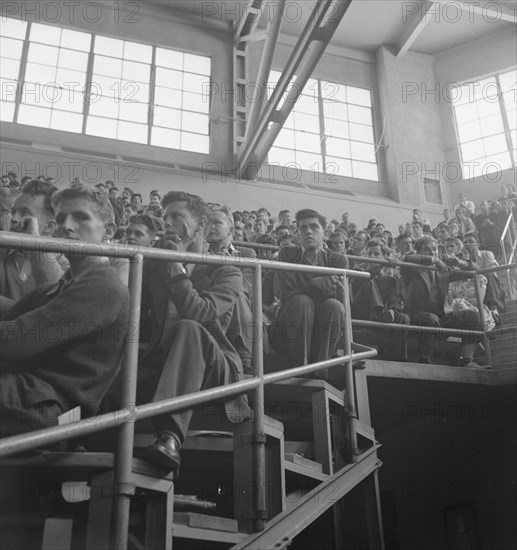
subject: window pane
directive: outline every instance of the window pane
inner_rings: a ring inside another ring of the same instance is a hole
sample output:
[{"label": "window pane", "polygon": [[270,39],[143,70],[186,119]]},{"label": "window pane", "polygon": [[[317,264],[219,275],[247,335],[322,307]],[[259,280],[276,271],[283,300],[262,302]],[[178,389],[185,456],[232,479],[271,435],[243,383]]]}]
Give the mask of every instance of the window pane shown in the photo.
[{"label": "window pane", "polygon": [[331,118],[346,121],[348,120],[348,105],[343,103],[325,102],[324,105],[324,113],[326,118]]},{"label": "window pane", "polygon": [[123,121],[120,121],[118,127],[118,132],[117,136],[118,138],[126,141],[130,141],[138,143],[147,143],[147,125]]},{"label": "window pane", "polygon": [[517,88],[517,70],[499,75],[499,79],[502,91],[504,92],[513,91],[515,95]]},{"label": "window pane", "polygon": [[183,95],[182,108],[188,110],[201,113],[209,113],[209,102],[205,96],[201,95],[192,93],[184,92]]},{"label": "window pane", "polygon": [[333,119],[329,119],[325,118],[325,129],[326,135],[330,137],[349,138],[350,136],[349,126],[351,126],[346,122]]},{"label": "window pane", "polygon": [[13,122],[15,105],[14,103],[6,103],[2,102],[0,105],[0,120],[7,122]]},{"label": "window pane", "polygon": [[34,64],[32,63],[27,63],[26,67],[26,71],[25,78],[26,82],[39,83],[42,85],[56,81],[56,68],[54,67]]},{"label": "window pane", "polygon": [[478,109],[479,117],[485,117],[500,114],[500,109],[498,101],[491,101],[485,100],[487,101],[480,101],[476,103]]},{"label": "window pane", "polygon": [[352,87],[347,86],[347,93],[348,103],[367,107],[371,107],[371,95],[369,90]]},{"label": "window pane", "polygon": [[295,142],[297,150],[310,151],[308,152],[318,151],[321,149],[320,144],[320,139],[321,139],[319,134],[314,134],[302,132],[295,132]]},{"label": "window pane", "polygon": [[103,54],[109,56],[118,58],[122,58],[123,54],[124,45],[124,41],[117,39],[101,36],[96,36],[95,41],[95,48],[94,50],[96,54]]},{"label": "window pane", "polygon": [[65,112],[57,110],[53,110],[50,128],[63,131],[79,133],[82,131],[82,124],[83,116],[79,114]]},{"label": "window pane", "polygon": [[364,143],[356,142],[351,142],[351,158],[363,161],[375,163],[376,161],[374,145]]},{"label": "window pane", "polygon": [[87,134],[110,138],[117,138],[117,121],[112,119],[100,118],[92,116],[88,117],[86,132]]},{"label": "window pane", "polygon": [[121,98],[124,102],[131,103],[148,103],[149,99],[149,85],[141,82],[128,81],[122,80],[120,83],[120,94]]},{"label": "window pane", "polygon": [[296,153],[296,161],[303,170],[307,170],[317,172],[322,172],[322,159],[321,155],[306,152],[298,151]]},{"label": "window pane", "polygon": [[109,97],[101,96],[94,103],[90,104],[90,108],[89,111],[90,115],[99,116],[110,118],[117,118],[119,109],[120,102],[116,102],[113,97]]},{"label": "window pane", "polygon": [[505,153],[491,156],[487,156],[483,167],[484,173],[490,173],[505,170],[511,168],[511,161],[509,153]]},{"label": "window pane", "polygon": [[147,122],[148,112],[148,105],[143,103],[131,103],[121,102],[119,110],[119,118],[123,120],[137,122],[145,124]]},{"label": "window pane", "polygon": [[350,141],[342,139],[332,138],[328,138],[326,142],[326,149],[327,155],[344,158],[351,158],[351,152]]},{"label": "window pane", "polygon": [[195,92],[199,94],[205,94],[209,88],[209,79],[207,76],[190,74],[191,73],[184,73],[183,78],[183,89],[187,91]]},{"label": "window pane", "polygon": [[96,55],[95,57],[93,71],[94,75],[101,75],[110,76],[114,78],[120,78],[122,71],[122,60],[104,56]]},{"label": "window pane", "polygon": [[349,105],[348,109],[349,115],[349,121],[352,122],[367,124],[371,124],[372,120],[371,111],[369,108],[360,107],[352,105]]},{"label": "window pane", "polygon": [[64,88],[62,92],[60,99],[53,104],[54,108],[59,109],[64,111],[68,111],[78,113],[82,113],[84,104],[83,95],[81,92],[73,92],[69,89]]},{"label": "window pane", "polygon": [[356,161],[352,161],[352,166],[353,176],[361,179],[365,179],[369,180],[378,181],[378,170],[375,164],[364,163]]},{"label": "window pane", "polygon": [[346,177],[352,177],[352,164],[351,160],[345,159],[337,157],[326,156],[327,162],[325,171],[330,174],[335,174],[340,175]]},{"label": "window pane", "polygon": [[196,152],[208,154],[209,152],[209,140],[208,136],[202,136],[197,134],[193,134],[185,132],[182,132],[181,137],[181,149]]},{"label": "window pane", "polygon": [[184,54],[181,52],[173,50],[169,50],[161,48],[156,48],[156,65],[160,67],[164,67],[172,69],[181,70],[183,69],[183,58]]},{"label": "window pane", "polygon": [[59,46],[60,42],[61,34],[61,28],[37,23],[32,23],[31,27],[30,36],[30,42],[37,42],[41,44],[47,44],[57,46]]},{"label": "window pane", "polygon": [[463,159],[464,161],[469,160],[480,158],[484,157],[484,151],[483,144],[482,140],[477,140],[471,142],[462,144],[461,148]]},{"label": "window pane", "polygon": [[201,74],[206,76],[210,76],[210,58],[205,57],[186,53],[184,55],[184,70]]},{"label": "window pane", "polygon": [[58,69],[56,76],[56,82],[64,87],[67,82],[67,87],[70,88],[82,91],[84,89],[86,76],[84,72],[75,71],[67,69]]},{"label": "window pane", "polygon": [[17,122],[21,124],[25,124],[34,126],[38,126],[48,128],[50,123],[51,109],[45,108],[29,105],[25,105],[21,104],[19,109]]},{"label": "window pane", "polygon": [[181,89],[183,80],[183,73],[179,71],[161,68],[158,67],[156,70],[156,85],[161,86],[177,89]]},{"label": "window pane", "polygon": [[479,137],[481,134],[481,129],[480,125],[479,120],[475,120],[469,123],[459,124],[458,127],[458,131],[459,137],[461,142],[466,142],[475,138]]},{"label": "window pane", "polygon": [[167,88],[156,86],[155,91],[155,105],[167,106],[172,107],[181,108],[181,101],[182,93],[178,90],[174,90]]},{"label": "window pane", "polygon": [[36,44],[32,43],[29,48],[28,59],[29,62],[53,66],[57,64],[59,48],[53,46],[49,46],[40,44]]},{"label": "window pane", "polygon": [[504,132],[504,128],[502,118],[500,114],[490,117],[480,119],[479,123],[481,127],[481,132],[483,136],[488,136]]},{"label": "window pane", "polygon": [[171,148],[176,149],[180,149],[180,132],[177,130],[171,130],[157,127],[153,127],[152,132],[151,140],[151,144],[153,145]]},{"label": "window pane", "polygon": [[0,40],[0,53],[3,58],[8,58],[18,60],[20,60],[23,46],[23,42],[20,40],[11,39],[11,38],[2,37]]},{"label": "window pane", "polygon": [[370,143],[374,142],[373,127],[360,124],[356,124],[350,123],[350,138],[354,140],[359,141]]},{"label": "window pane", "polygon": [[208,135],[209,131],[209,118],[205,115],[194,113],[188,112],[184,112],[182,116],[182,128],[187,129],[192,132]]},{"label": "window pane", "polygon": [[470,122],[478,118],[478,112],[475,103],[468,103],[455,108],[456,119],[459,124]]},{"label": "window pane", "polygon": [[321,86],[322,100],[326,103],[336,102],[340,102],[347,103],[347,86],[335,83],[322,81]]},{"label": "window pane", "polygon": [[16,19],[8,18],[2,16],[0,19],[0,35],[8,37],[21,39],[25,39],[26,35],[27,23],[28,22]]},{"label": "window pane", "polygon": [[507,150],[507,146],[505,136],[501,134],[501,135],[492,136],[484,139],[484,143],[485,153],[488,156],[494,155],[494,154],[503,152],[503,151]]},{"label": "window pane", "polygon": [[295,107],[296,112],[301,112],[315,115],[318,116],[318,103],[316,99],[312,96],[301,95],[296,102]]},{"label": "window pane", "polygon": [[126,41],[124,49],[124,58],[130,60],[144,63],[149,64],[152,62],[152,46],[143,44]]},{"label": "window pane", "polygon": [[297,128],[302,129],[308,132],[315,133],[320,133],[319,117],[311,115],[300,113],[295,113],[295,123]]},{"label": "window pane", "polygon": [[288,163],[294,161],[294,151],[290,149],[279,148],[277,147],[272,147],[268,154],[268,163],[273,164],[279,164],[281,167]]},{"label": "window pane", "polygon": [[294,149],[295,145],[294,136],[294,131],[289,129],[282,129],[279,134],[275,141],[276,146],[290,149]]},{"label": "window pane", "polygon": [[0,105],[0,110],[3,106],[3,102],[14,102],[16,98],[17,82],[13,80],[3,79],[3,77],[0,81],[0,99],[2,103]]},{"label": "window pane", "polygon": [[122,78],[126,80],[136,81],[145,83],[149,82],[150,72],[150,66],[145,64],[131,61],[125,61],[124,59],[122,67]]},{"label": "window pane", "polygon": [[161,107],[155,107],[154,116],[154,125],[160,126],[168,128],[181,128],[181,110],[176,109],[172,109]]},{"label": "window pane", "polygon": [[78,71],[86,71],[87,67],[88,59],[88,54],[67,49],[61,49],[59,55],[59,66],[65,68],[72,69]]},{"label": "window pane", "polygon": [[12,59],[4,59],[2,58],[1,62],[2,66],[1,73],[4,78],[8,79],[17,80],[19,71],[20,62]]},{"label": "window pane", "polygon": [[64,48],[68,48],[74,50],[79,50],[83,52],[89,52],[91,47],[91,36],[89,33],[74,31],[76,30],[62,29],[61,41],[60,45]]}]

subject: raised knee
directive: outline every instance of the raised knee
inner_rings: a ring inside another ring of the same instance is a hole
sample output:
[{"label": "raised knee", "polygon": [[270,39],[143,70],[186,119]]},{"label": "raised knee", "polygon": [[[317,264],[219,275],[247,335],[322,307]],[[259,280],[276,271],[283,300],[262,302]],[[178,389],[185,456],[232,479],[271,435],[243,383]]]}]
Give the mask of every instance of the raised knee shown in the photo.
[{"label": "raised knee", "polygon": [[340,313],[344,313],[344,304],[339,301],[339,300],[332,298],[325,300],[322,305],[322,307],[329,311]]}]

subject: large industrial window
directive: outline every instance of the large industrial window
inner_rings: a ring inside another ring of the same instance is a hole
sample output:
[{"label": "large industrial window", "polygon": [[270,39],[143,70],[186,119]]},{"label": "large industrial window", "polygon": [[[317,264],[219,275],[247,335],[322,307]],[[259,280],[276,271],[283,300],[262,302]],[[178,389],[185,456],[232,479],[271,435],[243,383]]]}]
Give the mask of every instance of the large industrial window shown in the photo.
[{"label": "large industrial window", "polygon": [[201,153],[209,153],[209,103],[207,99],[211,68],[211,58],[126,40],[111,38],[49,25],[2,18],[0,29],[1,47],[1,120],[59,130]]},{"label": "large industrial window", "polygon": [[82,132],[84,111],[83,90],[85,86],[89,51],[91,44],[91,34],[32,22],[30,28],[28,50],[17,122],[30,125],[78,133]]},{"label": "large industrial window", "polygon": [[1,70],[0,77],[0,120],[10,122],[14,120],[20,65],[24,41],[26,37],[27,27],[27,22],[5,18],[0,18],[0,62]]},{"label": "large industrial window", "polygon": [[[284,165],[293,163],[299,168],[317,173],[323,173],[379,181],[373,126],[373,118],[371,94],[369,90],[321,80],[309,79],[269,153],[268,163]],[[280,72],[271,71],[269,86],[274,87],[280,77]]]},{"label": "large industrial window", "polygon": [[509,72],[457,87],[451,95],[454,109],[458,141],[462,163],[464,180],[508,169],[516,165],[517,155],[517,104],[516,100],[517,88],[517,71],[513,70]]}]

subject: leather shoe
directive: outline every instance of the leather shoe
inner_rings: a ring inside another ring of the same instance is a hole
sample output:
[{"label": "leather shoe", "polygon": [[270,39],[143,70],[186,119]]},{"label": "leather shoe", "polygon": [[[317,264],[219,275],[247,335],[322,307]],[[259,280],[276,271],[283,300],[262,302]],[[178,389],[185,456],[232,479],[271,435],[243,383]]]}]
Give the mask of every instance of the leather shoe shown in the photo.
[{"label": "leather shoe", "polygon": [[146,449],[144,457],[149,461],[157,465],[168,468],[170,470],[179,470],[181,462],[180,450],[180,444],[174,435],[166,432],[161,432],[154,443]]}]

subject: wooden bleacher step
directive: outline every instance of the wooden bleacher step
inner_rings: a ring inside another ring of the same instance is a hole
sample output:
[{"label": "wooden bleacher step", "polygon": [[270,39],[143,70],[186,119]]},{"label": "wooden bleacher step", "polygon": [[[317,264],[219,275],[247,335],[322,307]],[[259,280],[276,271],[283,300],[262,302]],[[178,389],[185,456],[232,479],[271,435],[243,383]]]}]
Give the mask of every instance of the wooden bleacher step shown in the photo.
[{"label": "wooden bleacher step", "polygon": [[295,453],[285,453],[284,456],[283,467],[285,471],[322,481],[328,478],[328,474],[322,473],[322,464],[309,459]]}]

